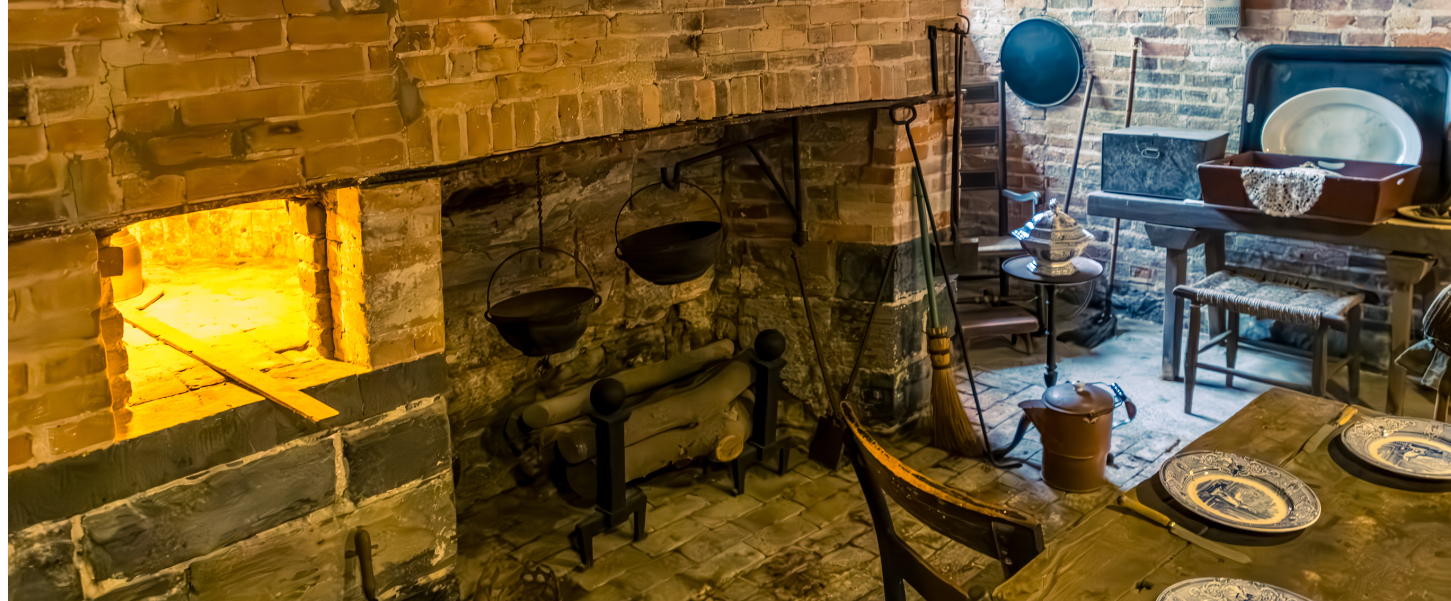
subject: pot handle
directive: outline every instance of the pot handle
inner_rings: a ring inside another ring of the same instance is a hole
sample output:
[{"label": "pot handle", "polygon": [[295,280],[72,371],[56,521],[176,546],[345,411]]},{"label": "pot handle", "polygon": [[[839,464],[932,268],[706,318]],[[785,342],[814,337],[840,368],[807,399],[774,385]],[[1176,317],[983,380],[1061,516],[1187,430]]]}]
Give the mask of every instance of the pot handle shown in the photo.
[{"label": "pot handle", "polygon": [[585,272],[590,284],[590,289],[595,292],[596,309],[601,300],[598,294],[597,288],[588,267],[575,255],[552,247],[545,247],[541,246],[522,249],[511,254],[501,261],[490,276],[486,291],[486,317],[492,317],[488,310],[492,308],[492,285],[498,273],[507,262],[517,256],[529,251],[536,251],[544,253],[552,252],[566,256],[574,260]]},{"label": "pot handle", "polygon": [[[1137,413],[1137,409],[1135,404],[1127,395],[1117,383],[1111,385],[1116,400],[1121,399],[1122,404],[1125,408],[1128,420],[1120,424],[1113,425],[1113,427],[1126,424],[1134,420]],[[1115,402],[1115,407],[1120,403]]]},{"label": "pot handle", "polygon": [[[624,209],[631,204],[635,197],[646,190],[650,189],[657,186],[664,186],[667,184],[663,181],[644,186],[630,195],[617,213],[617,217],[614,226],[614,234],[616,242],[616,253],[619,257],[619,252],[618,248],[620,238],[618,232],[618,225]],[[704,196],[710,200],[717,210],[718,217],[723,225],[724,222],[723,211],[720,204],[715,198],[702,188],[688,182],[677,181],[676,185],[687,185],[701,192]]]}]

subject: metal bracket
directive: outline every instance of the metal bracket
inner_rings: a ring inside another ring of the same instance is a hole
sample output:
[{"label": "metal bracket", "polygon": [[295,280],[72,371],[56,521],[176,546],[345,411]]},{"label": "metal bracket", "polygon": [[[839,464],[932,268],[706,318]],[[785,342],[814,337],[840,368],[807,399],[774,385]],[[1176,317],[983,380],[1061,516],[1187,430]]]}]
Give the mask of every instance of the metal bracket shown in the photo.
[{"label": "metal bracket", "polygon": [[799,117],[791,117],[791,126],[793,173],[795,193],[795,201],[793,202],[769,162],[755,145],[787,135],[786,132],[768,134],[726,145],[700,155],[677,161],[672,170],[665,167],[661,167],[661,181],[672,190],[678,189],[682,168],[744,148],[750,152],[762,169],[777,195],[794,218],[796,225],[792,240],[799,246],[804,246],[807,240],[804,225],[803,213],[806,197],[801,176],[801,161],[799,123]]}]

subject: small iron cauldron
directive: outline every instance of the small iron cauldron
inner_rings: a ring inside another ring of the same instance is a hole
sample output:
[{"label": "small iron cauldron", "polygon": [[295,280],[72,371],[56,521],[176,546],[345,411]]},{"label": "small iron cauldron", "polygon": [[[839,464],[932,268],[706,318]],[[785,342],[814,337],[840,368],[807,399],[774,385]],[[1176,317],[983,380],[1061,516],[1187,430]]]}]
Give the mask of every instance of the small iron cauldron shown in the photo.
[{"label": "small iron cauldron", "polygon": [[519,250],[500,262],[500,267],[516,256],[528,251],[553,252],[572,258],[584,270],[590,281],[590,287],[558,287],[528,292],[507,298],[496,304],[491,303],[492,284],[499,268],[491,275],[486,293],[486,319],[494,324],[506,342],[527,356],[540,357],[567,351],[573,347],[586,329],[588,315],[599,307],[601,299],[594,289],[594,282],[587,268],[573,254],[547,247]]},{"label": "small iron cauldron", "polygon": [[[687,221],[649,228],[619,239],[619,220],[624,210],[641,192],[665,183],[661,182],[638,189],[621,208],[616,220],[615,231],[617,242],[616,255],[637,274],[656,285],[670,285],[683,283],[699,278],[715,264],[723,234],[723,223],[718,221]],[[695,185],[678,182],[699,191],[715,205],[719,216],[721,212],[719,204],[711,195]]]}]

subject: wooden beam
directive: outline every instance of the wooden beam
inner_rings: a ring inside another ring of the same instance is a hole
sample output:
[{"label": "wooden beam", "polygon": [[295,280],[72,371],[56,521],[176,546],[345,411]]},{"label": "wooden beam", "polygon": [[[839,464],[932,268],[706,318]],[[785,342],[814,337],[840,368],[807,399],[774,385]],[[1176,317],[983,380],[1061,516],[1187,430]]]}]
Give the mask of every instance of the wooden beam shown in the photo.
[{"label": "wooden beam", "polygon": [[126,321],[149,335],[198,360],[245,387],[315,422],[338,415],[338,411],[306,394],[299,391],[264,373],[246,366],[212,347],[139,310],[117,305],[118,309]]}]

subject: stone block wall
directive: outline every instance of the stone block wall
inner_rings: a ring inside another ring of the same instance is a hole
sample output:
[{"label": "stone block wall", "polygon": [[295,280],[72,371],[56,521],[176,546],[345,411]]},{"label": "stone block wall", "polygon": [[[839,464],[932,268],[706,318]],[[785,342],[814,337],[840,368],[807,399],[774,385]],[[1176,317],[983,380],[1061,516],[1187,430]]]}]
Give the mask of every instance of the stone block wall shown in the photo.
[{"label": "stone block wall", "polygon": [[277,192],[407,168],[442,164],[553,143],[777,109],[917,95],[928,92],[926,24],[952,21],[961,10],[960,0],[831,1],[773,0],[737,6],[703,0],[458,2],[451,0],[348,2],[261,0],[149,0],[54,2],[30,0],[10,4],[11,228],[108,227],[145,214],[237,195]]},{"label": "stone block wall", "polygon": [[181,265],[189,262],[227,260],[236,262],[264,258],[289,258],[294,256],[291,222],[287,200],[275,199],[208,211],[201,211],[140,222],[127,228],[141,243],[144,265]]},{"label": "stone block wall", "polygon": [[448,421],[444,402],[442,361],[433,358],[328,383],[307,391],[340,411],[339,416],[315,425],[272,403],[257,403],[11,475],[9,596],[38,601],[94,599],[362,599],[354,533],[360,528],[370,532],[378,594],[397,599],[455,599],[458,591],[453,571],[456,542]]},{"label": "stone block wall", "polygon": [[[1206,28],[1202,3],[1134,3],[1121,0],[975,0],[969,4],[973,23],[971,47],[965,67],[968,76],[997,76],[999,48],[1008,29],[1022,19],[1045,15],[1063,22],[1081,38],[1087,63],[1099,77],[1088,119],[1073,210],[1081,218],[1087,194],[1098,189],[1101,133],[1124,126],[1133,35],[1142,38],[1133,124],[1228,131],[1230,153],[1238,150],[1245,69],[1251,52],[1267,44],[1294,44],[1451,47],[1451,4],[1433,1],[1349,0],[1244,0],[1244,27],[1233,29]],[[1378,293],[1380,301],[1367,305],[1367,337],[1382,338],[1386,313],[1383,257],[1374,250],[1232,234],[1227,243],[1229,263],[1318,278]],[[1082,88],[1067,104],[1047,109],[1026,106],[1009,92],[1009,188],[1021,190],[1044,190],[1059,198],[1066,190],[1083,95]],[[1125,222],[1120,245],[1115,303],[1123,314],[1160,320],[1163,252],[1149,245],[1141,223]],[[1087,222],[1100,241],[1090,246],[1088,255],[1106,261],[1113,220],[1093,218]],[[970,196],[971,213],[993,217],[996,205],[990,195]],[[965,117],[964,124],[994,125],[998,116],[990,107],[980,107],[975,117]],[[1190,279],[1203,274],[1202,249],[1190,254]],[[1382,349],[1373,362],[1385,364],[1384,341],[1367,339],[1366,350]],[[1451,270],[1442,265],[1432,279],[1443,284],[1451,281]],[[996,233],[995,220],[981,220],[978,231]],[[992,159],[983,155],[970,163],[990,169]],[[1012,222],[1015,228],[1027,215],[1018,215]]]}]

